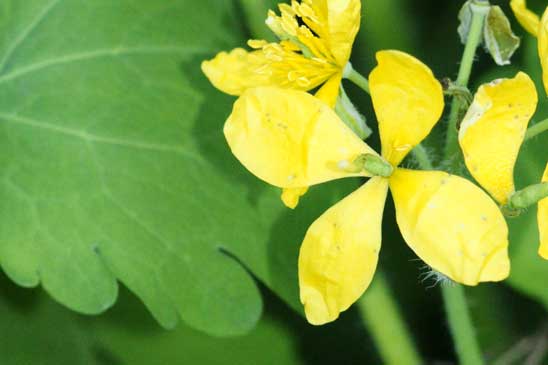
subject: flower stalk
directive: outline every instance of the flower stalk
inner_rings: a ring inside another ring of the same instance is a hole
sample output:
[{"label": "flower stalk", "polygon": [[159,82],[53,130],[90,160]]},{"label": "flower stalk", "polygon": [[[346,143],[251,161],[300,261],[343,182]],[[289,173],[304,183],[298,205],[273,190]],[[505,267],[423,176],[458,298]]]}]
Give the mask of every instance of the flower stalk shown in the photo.
[{"label": "flower stalk", "polygon": [[339,97],[335,106],[335,111],[348,126],[363,140],[367,139],[372,133],[372,130],[367,126],[365,118],[358,111],[349,98],[345,91],[341,85],[340,89],[340,93]]},{"label": "flower stalk", "polygon": [[426,149],[422,144],[418,144],[412,151],[412,153],[417,162],[421,168],[428,170],[432,170],[433,169],[433,165]]},{"label": "flower stalk", "polygon": [[525,141],[529,140],[542,133],[546,131],[548,131],[548,119],[542,120],[544,121],[539,122],[528,128],[524,138]]},{"label": "flower stalk", "polygon": [[470,315],[467,304],[464,287],[458,284],[452,285],[442,285],[442,293],[446,311],[450,327],[455,343],[455,349],[459,358],[459,364],[464,365],[482,365],[484,362]]},{"label": "flower stalk", "polygon": [[[489,11],[490,7],[488,1],[474,1],[471,7],[472,15],[472,19],[469,33],[467,39],[455,85],[462,88],[466,88],[468,84],[477,48],[481,44],[485,19]],[[456,157],[459,153],[458,140],[458,124],[462,116],[464,107],[462,98],[454,98],[452,101],[449,118],[444,156],[446,160],[450,159],[452,162],[452,167],[456,166],[459,159]]]},{"label": "flower stalk", "polygon": [[510,198],[508,204],[508,208],[511,210],[518,210],[525,209],[535,204],[539,201],[547,197],[548,197],[548,183],[540,183],[538,184],[531,185],[521,190],[514,193]]},{"label": "flower stalk", "polygon": [[360,88],[368,94],[370,94],[369,83],[367,79],[362,75],[354,69],[350,63],[347,63],[346,67],[344,68],[343,77],[349,80]]},{"label": "flower stalk", "polygon": [[411,334],[404,321],[392,294],[386,279],[382,272],[378,272],[373,282],[364,295],[357,303],[358,308],[367,328],[370,332],[381,356],[384,364],[395,364],[418,365],[424,363],[421,358],[413,343]]}]

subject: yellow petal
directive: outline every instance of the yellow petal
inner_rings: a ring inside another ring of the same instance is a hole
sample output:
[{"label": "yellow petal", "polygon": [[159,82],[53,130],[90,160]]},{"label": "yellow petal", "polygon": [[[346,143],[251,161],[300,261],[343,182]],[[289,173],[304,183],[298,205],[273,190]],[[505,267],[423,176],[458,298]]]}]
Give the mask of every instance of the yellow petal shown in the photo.
[{"label": "yellow petal", "polygon": [[320,325],[334,320],[363,294],[370,283],[376,268],[381,242],[381,225],[388,184],[386,178],[374,177],[363,186],[328,210],[310,226],[301,247],[299,258],[299,273],[300,299],[304,306],[307,319],[311,324]]},{"label": "yellow petal", "polygon": [[332,53],[339,66],[344,67],[349,60],[353,44],[360,27],[361,5],[361,0],[322,0],[327,3],[328,9],[329,44]]},{"label": "yellow petal", "polygon": [[291,209],[294,209],[298,204],[301,197],[308,191],[308,187],[300,187],[296,188],[285,188],[282,190],[281,199],[283,201],[284,205]]},{"label": "yellow petal", "polygon": [[541,21],[541,25],[539,29],[538,38],[538,49],[542,67],[543,71],[543,81],[546,93],[548,94],[548,6],[545,11]]},{"label": "yellow petal", "polygon": [[309,59],[291,49],[286,41],[282,44],[257,42],[249,43],[263,48],[249,52],[240,48],[234,49],[230,53],[220,52],[214,59],[201,63],[202,70],[214,86],[225,93],[233,95],[240,95],[249,88],[264,86],[274,86],[302,90],[310,90],[322,84],[338,71],[336,67],[320,60]]},{"label": "yellow petal", "polygon": [[305,92],[264,87],[247,90],[236,102],[232,113],[225,124],[224,133],[233,153],[248,170],[261,179],[275,186],[286,188],[298,188],[348,176],[367,176],[366,172],[349,172],[347,167],[361,154],[377,154],[355,135],[338,117],[330,107],[313,96]]},{"label": "yellow petal", "polygon": [[315,96],[327,104],[332,108],[334,108],[336,104],[337,98],[339,94],[339,90],[342,78],[342,73],[338,73],[332,77],[316,92]]},{"label": "yellow petal", "polygon": [[474,285],[486,281],[499,281],[508,277],[510,265],[507,252],[508,240],[508,231],[506,223],[497,205],[477,186],[465,179],[439,171],[417,171],[402,169],[397,169],[390,179],[390,186],[396,207],[397,221],[404,239],[414,252],[426,263],[435,270],[460,283]]},{"label": "yellow petal", "polygon": [[301,2],[293,1],[291,7],[284,4],[279,5],[281,16],[276,16],[273,12],[269,13],[267,24],[275,33],[284,37],[295,38],[315,57],[323,59],[338,66],[341,71],[350,58],[353,43],[360,26],[361,0],[302,0]]},{"label": "yellow petal", "polygon": [[514,191],[514,167],[528,123],[535,111],[537,103],[537,95],[534,83],[525,73],[520,72],[512,79],[497,80],[489,84],[482,85],[476,94],[474,100],[461,124],[459,134],[459,141],[464,154],[465,162],[468,169],[481,186],[485,189],[501,204],[506,204],[508,198]]},{"label": "yellow petal", "polygon": [[[548,198],[545,198],[538,202],[538,210],[537,217],[538,221],[540,242],[539,255],[544,258],[548,260]],[[548,164],[547,165],[541,182],[548,182]]]},{"label": "yellow petal", "polygon": [[539,27],[539,17],[534,13],[528,9],[525,0],[511,0],[510,5],[518,21],[524,29],[536,37]]},{"label": "yellow petal", "polygon": [[434,77],[430,69],[414,57],[400,51],[379,51],[377,55],[378,66],[371,72],[369,80],[371,95],[379,125],[382,147],[382,155],[396,167],[411,149],[422,141],[429,133],[440,117],[444,106],[443,90],[440,84]]},{"label": "yellow petal", "polygon": [[239,95],[244,92],[247,88],[269,84],[268,83],[269,78],[267,73],[258,73],[251,71],[261,66],[261,51],[248,52],[241,48],[236,48],[229,53],[225,52],[220,52],[211,60],[203,62],[201,66],[203,72],[214,86],[218,89],[230,95]]}]

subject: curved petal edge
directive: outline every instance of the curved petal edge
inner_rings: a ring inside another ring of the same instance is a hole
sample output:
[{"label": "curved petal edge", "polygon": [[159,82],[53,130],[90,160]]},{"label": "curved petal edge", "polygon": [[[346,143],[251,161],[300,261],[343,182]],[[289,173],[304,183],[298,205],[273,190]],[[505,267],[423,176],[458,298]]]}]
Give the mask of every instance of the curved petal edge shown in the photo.
[{"label": "curved petal edge", "polygon": [[439,171],[419,171],[399,169],[390,177],[390,187],[395,203],[398,225],[407,244],[426,264],[457,282],[468,285],[476,285],[480,282],[504,280],[509,274],[510,266],[508,255],[508,229],[504,218],[495,202],[477,186],[463,178]]},{"label": "curved petal edge", "polygon": [[307,232],[300,250],[299,261],[299,275],[300,299],[304,306],[306,317],[311,324],[320,325],[334,320],[362,295],[371,282],[376,268],[381,242],[381,223],[388,187],[387,179],[374,177],[360,188],[329,209],[311,225]]}]

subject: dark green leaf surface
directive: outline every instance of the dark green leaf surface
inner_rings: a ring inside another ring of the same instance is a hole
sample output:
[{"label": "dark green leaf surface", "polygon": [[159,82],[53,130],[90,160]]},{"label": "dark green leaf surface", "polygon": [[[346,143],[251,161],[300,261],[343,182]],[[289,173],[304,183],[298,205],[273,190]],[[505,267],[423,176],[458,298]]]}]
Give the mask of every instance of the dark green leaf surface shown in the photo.
[{"label": "dark green leaf surface", "polygon": [[77,315],[68,311],[37,292],[25,292],[8,281],[4,275],[0,275],[0,332],[2,336],[0,343],[0,364],[5,365],[100,365],[96,360],[95,352],[97,348],[92,338],[82,326]]},{"label": "dark green leaf surface", "polygon": [[161,330],[150,318],[142,317],[143,311],[131,297],[122,295],[120,303],[112,312],[90,321],[89,326],[99,342],[107,349],[117,364],[145,365],[154,364],[197,364],[220,365],[228,364],[253,365],[304,364],[299,358],[297,336],[278,314],[274,315],[268,312],[249,334],[233,338],[213,338],[183,325],[172,331]]},{"label": "dark green leaf surface", "polygon": [[[241,261],[261,279],[274,284],[278,270],[269,271],[269,230],[263,222],[272,222],[282,209],[274,191],[268,189],[250,194],[250,186],[263,186],[248,176],[227,151],[220,129],[232,102],[209,86],[199,70],[200,61],[217,51],[241,43],[239,25],[233,22],[232,3],[213,0],[196,1],[96,0],[92,2],[81,0],[5,0],[0,6],[0,167],[0,263],[9,277],[22,286],[42,285],[57,300],[75,310],[90,314],[102,312],[116,301],[118,279],[140,297],[162,325],[172,328],[180,317],[192,326],[216,335],[240,334],[253,327],[261,312],[261,297],[249,273],[244,268]],[[282,243],[298,248],[298,241]],[[295,298],[294,288],[284,290]]]},{"label": "dark green leaf surface", "polygon": [[147,317],[143,307],[123,289],[117,306],[107,313],[89,320],[86,327],[95,340],[96,346],[110,361],[103,365],[160,365],[196,364],[219,365],[289,365],[352,364],[356,363],[373,364],[379,363],[374,346],[360,325],[360,320],[357,312],[351,310],[347,312],[336,322],[325,326],[311,326],[300,316],[275,297],[267,290],[262,290],[266,302],[264,315],[255,328],[246,335],[232,338],[215,338],[196,331],[183,324],[171,331],[161,330],[152,319]]}]

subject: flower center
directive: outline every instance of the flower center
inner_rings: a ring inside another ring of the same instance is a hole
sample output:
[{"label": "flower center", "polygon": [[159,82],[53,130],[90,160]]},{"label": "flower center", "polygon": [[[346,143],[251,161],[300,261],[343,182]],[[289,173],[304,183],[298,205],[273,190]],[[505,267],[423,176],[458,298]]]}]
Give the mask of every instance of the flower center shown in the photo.
[{"label": "flower center", "polygon": [[281,41],[288,41],[296,45],[305,57],[313,59],[318,58],[338,67],[340,69],[345,65],[337,65],[336,60],[331,51],[329,43],[329,34],[327,14],[327,9],[325,5],[319,5],[310,0],[302,0],[302,2],[292,1],[291,6],[286,4],[280,4],[279,7],[281,16],[277,16],[273,11],[269,11],[266,24],[276,35]]},{"label": "flower center", "polygon": [[341,161],[338,165],[339,169],[349,172],[354,173],[365,171],[370,174],[374,176],[386,177],[390,177],[394,171],[394,167],[382,157],[377,155],[371,154],[362,154],[355,159],[350,163],[346,161]]}]

